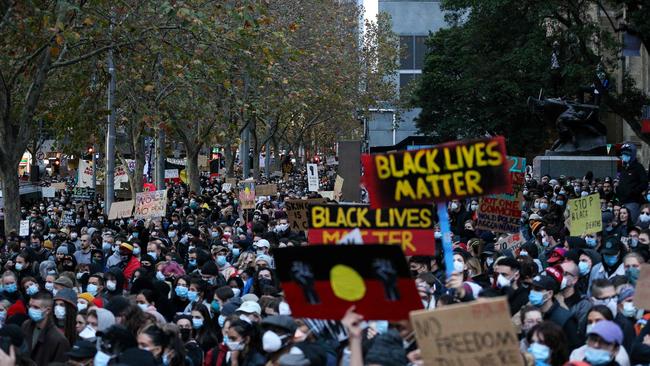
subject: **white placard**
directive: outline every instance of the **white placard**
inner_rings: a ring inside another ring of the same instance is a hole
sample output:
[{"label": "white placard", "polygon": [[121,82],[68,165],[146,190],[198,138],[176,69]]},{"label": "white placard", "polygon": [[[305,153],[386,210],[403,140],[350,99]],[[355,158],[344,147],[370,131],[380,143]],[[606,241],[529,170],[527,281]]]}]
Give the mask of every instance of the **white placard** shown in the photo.
[{"label": "white placard", "polygon": [[22,236],[28,236],[29,234],[29,227],[30,223],[29,220],[21,220],[20,223],[19,235]]},{"label": "white placard", "polygon": [[42,194],[43,198],[55,198],[56,188],[52,187],[42,187]]},{"label": "white placard", "polygon": [[93,171],[93,165],[91,161],[80,159],[79,161],[78,174],[78,178],[77,187],[92,187]]},{"label": "white placard", "polygon": [[178,178],[179,176],[179,170],[177,169],[165,169],[165,173],[164,177],[165,179],[169,179]]},{"label": "white placard", "polygon": [[316,192],[320,189],[319,188],[318,167],[317,164],[307,164],[308,191]]}]

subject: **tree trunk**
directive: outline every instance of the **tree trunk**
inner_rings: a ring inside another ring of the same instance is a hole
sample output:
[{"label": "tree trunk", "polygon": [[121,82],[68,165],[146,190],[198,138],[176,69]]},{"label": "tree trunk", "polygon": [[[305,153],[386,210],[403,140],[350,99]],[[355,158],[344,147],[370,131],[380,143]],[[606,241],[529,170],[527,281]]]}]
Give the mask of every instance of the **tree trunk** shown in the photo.
[{"label": "tree trunk", "polygon": [[191,148],[185,143],[186,149],[186,158],[187,162],[186,165],[188,181],[189,186],[190,190],[198,194],[200,193],[200,177],[198,163],[198,156],[200,148],[196,147]]},{"label": "tree trunk", "polygon": [[279,149],[279,144],[278,140],[274,137],[272,140],[272,144],[274,152],[273,153],[274,160],[271,168],[270,171],[272,173],[276,171],[281,171],[281,163],[280,158],[281,160]]},{"label": "tree trunk", "polygon": [[0,178],[2,181],[2,189],[4,204],[4,230],[6,235],[14,230],[18,233],[20,221],[20,200],[19,185],[18,168],[20,160],[20,157],[11,161],[7,160],[0,162]]},{"label": "tree trunk", "polygon": [[256,117],[253,115],[250,124],[251,139],[251,143],[253,150],[253,176],[256,180],[260,178],[260,168],[259,159],[260,151],[259,140],[257,136],[256,123]]},{"label": "tree trunk", "polygon": [[226,170],[226,176],[229,177],[233,176],[234,162],[234,155],[232,150],[232,146],[230,144],[226,144],[224,147],[225,166]]}]

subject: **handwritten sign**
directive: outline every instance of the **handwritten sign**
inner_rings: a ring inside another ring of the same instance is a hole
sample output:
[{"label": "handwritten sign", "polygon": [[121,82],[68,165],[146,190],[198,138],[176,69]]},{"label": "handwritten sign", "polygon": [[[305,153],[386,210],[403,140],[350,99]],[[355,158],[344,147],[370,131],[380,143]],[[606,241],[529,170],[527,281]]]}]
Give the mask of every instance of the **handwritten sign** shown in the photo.
[{"label": "handwritten sign", "polygon": [[128,217],[131,217],[133,212],[134,202],[133,200],[127,200],[129,201],[113,202],[109,211],[108,219],[111,220]]},{"label": "handwritten sign", "polygon": [[222,188],[222,192],[230,192],[232,189],[232,184],[230,183],[223,183]]},{"label": "handwritten sign", "polygon": [[134,216],[137,219],[147,219],[165,216],[167,201],[167,190],[155,190],[157,191],[139,192],[136,195],[135,209]]},{"label": "handwritten sign", "polygon": [[80,159],[79,162],[77,187],[92,187],[93,173],[93,165],[92,161]]},{"label": "handwritten sign", "polygon": [[497,251],[504,251],[510,249],[514,250],[523,245],[526,241],[523,235],[519,232],[510,234],[498,240],[495,246]]},{"label": "handwritten sign", "polygon": [[307,164],[307,168],[308,190],[311,191],[316,192],[320,189],[319,188],[318,167],[317,164]]},{"label": "handwritten sign", "polygon": [[252,181],[244,181],[240,183],[239,197],[241,208],[244,209],[255,209],[255,183]]},{"label": "handwritten sign", "polygon": [[29,234],[29,220],[22,220],[20,221],[19,234],[21,236],[28,236]]},{"label": "handwritten sign", "polygon": [[515,366],[523,365],[523,359],[519,350],[519,341],[510,317],[509,307],[505,298],[496,298],[446,306],[435,310],[411,312],[410,316],[424,363],[428,366],[475,366],[492,365]]},{"label": "handwritten sign", "polygon": [[386,244],[399,245],[406,256],[419,255],[434,255],[435,244],[434,231],[435,224],[433,206],[423,206],[380,209],[372,209],[368,206],[362,205],[311,205],[309,209],[309,224],[308,239],[309,243],[334,244],[355,228],[360,230],[363,244]]},{"label": "handwritten sign", "polygon": [[66,183],[62,182],[57,182],[59,183],[52,183],[50,186],[50,187],[55,189],[56,190],[65,190],[66,188]]},{"label": "handwritten sign", "polygon": [[334,201],[335,199],[334,191],[318,191],[319,195],[324,198],[327,199]]},{"label": "handwritten sign", "polygon": [[510,173],[512,179],[513,193],[509,194],[492,195],[480,197],[479,202],[479,208],[477,214],[477,228],[480,230],[507,233],[514,233],[520,230],[521,209],[523,198],[522,192],[525,181],[523,173],[515,172]]},{"label": "handwritten sign", "polygon": [[276,195],[278,191],[277,186],[277,184],[267,184],[263,185],[259,185],[255,186],[255,192],[256,196],[272,196]]},{"label": "handwritten sign", "polygon": [[370,194],[370,201],[373,208],[395,207],[446,201],[453,198],[463,198],[510,192],[512,188],[506,156],[504,138],[500,136],[495,138],[467,141],[460,141],[441,144],[431,148],[412,151],[403,151],[385,154],[362,155],[364,170],[364,184]]},{"label": "handwritten sign", "polygon": [[634,298],[634,305],[639,309],[643,309],[647,310],[650,309],[650,264],[645,263],[641,265],[639,277],[637,281],[636,286]]},{"label": "handwritten sign", "polygon": [[61,220],[61,226],[63,227],[70,226],[75,226],[75,215],[74,211],[69,210],[65,211],[64,210]]},{"label": "handwritten sign", "polygon": [[333,190],[334,192],[334,199],[338,201],[339,199],[340,201],[341,197],[344,181],[344,178],[343,178],[339,175],[337,175],[335,181]]},{"label": "handwritten sign", "polygon": [[287,213],[288,220],[291,226],[291,231],[304,231],[308,229],[308,210],[310,204],[324,204],[325,200],[321,198],[314,198],[316,199],[298,200],[289,200],[285,202],[285,209]]},{"label": "handwritten sign", "polygon": [[568,200],[568,207],[570,215],[570,234],[573,236],[580,236],[584,234],[589,234],[596,233],[603,230],[602,225],[602,216],[600,208],[600,195],[597,193],[585,197]]}]

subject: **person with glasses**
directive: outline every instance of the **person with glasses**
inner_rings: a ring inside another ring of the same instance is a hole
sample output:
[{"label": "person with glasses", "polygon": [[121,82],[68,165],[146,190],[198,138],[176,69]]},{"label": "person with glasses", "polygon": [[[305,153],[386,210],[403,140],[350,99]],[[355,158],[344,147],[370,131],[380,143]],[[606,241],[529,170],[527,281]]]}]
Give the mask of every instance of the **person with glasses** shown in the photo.
[{"label": "person with glasses", "polygon": [[560,264],[563,271],[563,282],[561,285],[560,293],[557,295],[558,301],[565,304],[571,314],[578,322],[578,333],[582,335],[586,327],[586,320],[587,314],[591,306],[591,304],[585,295],[576,290],[576,285],[578,282],[580,274],[578,266],[573,260],[568,260]]},{"label": "person with glasses", "polygon": [[624,315],[618,312],[618,298],[614,284],[610,281],[605,279],[595,280],[591,289],[591,301],[593,305],[604,305],[610,310],[613,316],[613,320],[622,330],[623,336],[623,340],[620,344],[624,347],[629,354],[631,351],[632,344],[636,336],[633,325]]}]

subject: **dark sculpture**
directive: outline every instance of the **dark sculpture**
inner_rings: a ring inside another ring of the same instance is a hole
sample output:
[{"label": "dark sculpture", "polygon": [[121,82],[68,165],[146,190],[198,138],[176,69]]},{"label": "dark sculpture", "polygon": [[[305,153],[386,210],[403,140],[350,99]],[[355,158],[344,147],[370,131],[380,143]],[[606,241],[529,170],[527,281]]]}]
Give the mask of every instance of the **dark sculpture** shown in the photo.
[{"label": "dark sculpture", "polygon": [[607,155],[607,145],[606,140],[607,128],[599,120],[599,105],[568,101],[557,98],[540,99],[528,98],[528,104],[534,114],[539,115],[546,123],[555,123],[560,137],[546,153],[546,155]]}]

